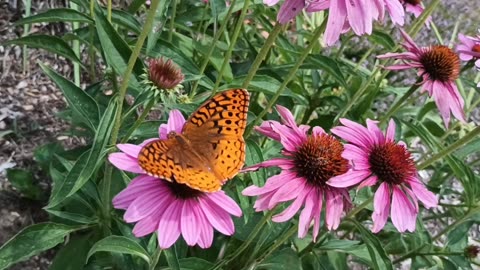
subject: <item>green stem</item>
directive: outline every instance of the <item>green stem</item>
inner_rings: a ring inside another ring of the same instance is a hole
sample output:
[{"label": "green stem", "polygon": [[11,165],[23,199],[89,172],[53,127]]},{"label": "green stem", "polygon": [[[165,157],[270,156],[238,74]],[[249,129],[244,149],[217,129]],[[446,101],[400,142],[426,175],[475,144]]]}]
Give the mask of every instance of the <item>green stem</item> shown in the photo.
[{"label": "green stem", "polygon": [[129,139],[131,135],[141,124],[145,119],[148,114],[155,103],[156,100],[153,98],[151,98],[148,103],[144,108],[143,112],[135,122],[132,127],[128,130],[126,134],[121,141],[121,143],[126,143]]},{"label": "green stem", "polygon": [[[76,86],[80,86],[80,67],[79,63],[75,62],[73,62],[74,70],[74,82]],[[80,50],[80,45],[78,40],[73,40],[72,43],[72,48],[74,52],[79,59],[81,59]],[[79,28],[79,22],[72,22],[72,30],[74,31]],[[70,7],[74,10],[78,11],[78,9],[79,9],[77,4],[73,2],[70,2]]]},{"label": "green stem", "polygon": [[162,254],[162,250],[161,248],[157,248],[154,254],[153,255],[151,264],[149,266],[149,270],[154,270],[156,266],[157,265],[160,258],[161,252]]},{"label": "green stem", "polygon": [[419,87],[419,84],[418,84],[421,80],[421,78],[419,78],[408,90],[404,95],[400,97],[397,101],[389,110],[381,120],[382,121],[379,122],[384,123],[390,119],[391,117],[403,104]]},{"label": "green stem", "polygon": [[[217,47],[215,46],[223,33],[228,23],[227,22],[228,20],[231,16],[236,0],[232,0],[231,4],[225,17],[223,22],[220,27],[220,28],[216,33],[213,40],[212,41],[212,45],[210,46],[208,51],[204,58],[202,65],[200,67],[199,71],[199,75],[203,75],[204,72],[210,60],[210,58],[213,52]],[[191,90],[190,97],[191,99],[195,96],[197,88],[199,84],[200,80],[196,80],[193,85]]]},{"label": "green stem", "polygon": [[111,22],[112,14],[112,0],[107,0],[107,19],[110,23]]},{"label": "green stem", "polygon": [[275,208],[267,212],[267,213],[256,225],[248,237],[246,241],[242,243],[240,247],[235,251],[236,252],[230,256],[232,257],[227,258],[224,260],[218,263],[210,269],[212,270],[219,269],[221,268],[226,264],[232,261],[239,256],[242,252],[246,250],[256,237],[261,231],[263,227],[267,222],[269,220],[270,220],[274,213]]},{"label": "green stem", "polygon": [[[28,48],[25,44],[22,48],[22,54],[23,58],[22,60],[23,70],[23,74],[26,74],[29,64],[29,53]],[[31,14],[31,0],[26,0],[25,2],[24,0],[25,8],[25,17],[29,17]],[[24,30],[23,36],[27,36],[29,34],[30,28],[30,24],[25,24],[24,27],[23,32]]]},{"label": "green stem", "polygon": [[[128,85],[134,65],[139,55],[144,42],[152,26],[157,8],[159,4],[160,0],[152,0],[151,8],[149,9],[145,23],[141,33],[137,41],[129,59],[127,69],[123,75],[123,80],[117,95],[118,108],[116,113],[114,126],[112,130],[110,142],[111,145],[116,144],[121,125],[123,105]],[[110,198],[110,192],[112,173],[112,166],[107,166],[104,179],[102,183],[102,191],[103,213],[105,220],[105,227],[109,228],[110,220],[110,209],[111,205]]]},{"label": "green stem", "polygon": [[478,126],[464,136],[438,153],[432,156],[428,159],[418,165],[418,170],[420,170],[424,169],[432,164],[438,160],[450,154],[459,148],[464,146],[469,142],[474,139],[477,138],[480,133],[480,126]]},{"label": "green stem", "polygon": [[[458,226],[462,224],[466,221],[471,217],[479,213],[480,211],[480,207],[478,207],[468,211],[465,215],[446,227],[446,228],[439,233],[435,236],[433,237],[431,242],[433,242],[437,240],[445,234],[447,233]],[[396,264],[406,259],[416,256],[417,254],[416,252],[426,246],[428,244],[424,244],[412,250],[406,254],[396,259],[391,263]]]},{"label": "green stem", "polygon": [[[90,73],[89,71],[90,78],[92,82],[95,82],[96,78],[95,61],[95,48],[93,44],[94,43],[95,33],[95,29],[93,24],[90,24],[89,27],[89,51],[88,51],[90,63]],[[90,0],[90,15],[93,19],[94,15],[95,0]]]},{"label": "green stem", "polygon": [[176,14],[177,4],[177,0],[173,0],[172,3],[173,1],[172,15],[170,21],[168,37],[168,42],[171,42],[172,40],[173,33],[174,29],[174,22]]},{"label": "green stem", "polygon": [[217,91],[222,80],[223,74],[224,73],[226,68],[229,64],[233,49],[239,36],[241,30],[243,26],[248,7],[250,4],[250,0],[244,0],[244,5],[242,9],[233,33],[230,43],[229,47],[224,56],[224,60],[220,69],[214,88],[212,91],[211,96],[213,96],[216,92]]},{"label": "green stem", "polygon": [[303,50],[294,66],[292,67],[282,83],[277,90],[274,96],[272,97],[267,105],[261,113],[257,115],[257,116],[251,125],[247,129],[245,133],[245,138],[249,138],[248,137],[252,131],[254,126],[258,125],[259,123],[266,114],[269,111],[286,88],[287,84],[293,79],[297,71],[307,57],[309,53],[315,45],[317,45],[318,40],[322,33],[323,33],[326,26],[326,19],[323,24],[315,30],[311,39],[308,46]]},{"label": "green stem", "polygon": [[280,237],[282,238],[277,239],[272,246],[271,246],[260,256],[258,261],[262,261],[263,260],[273,253],[276,249],[282,245],[295,234],[298,230],[298,226],[294,225],[285,233]]},{"label": "green stem", "polygon": [[249,84],[255,75],[263,60],[264,60],[273,44],[276,39],[276,38],[283,28],[281,24],[277,22],[276,24],[270,33],[267,39],[263,45],[260,51],[257,55],[249,70],[249,71],[242,85],[242,88],[247,88]]},{"label": "green stem", "polygon": [[350,211],[349,212],[344,219],[351,218],[361,211],[362,210],[373,201],[373,197],[371,197],[365,201],[361,204]]}]

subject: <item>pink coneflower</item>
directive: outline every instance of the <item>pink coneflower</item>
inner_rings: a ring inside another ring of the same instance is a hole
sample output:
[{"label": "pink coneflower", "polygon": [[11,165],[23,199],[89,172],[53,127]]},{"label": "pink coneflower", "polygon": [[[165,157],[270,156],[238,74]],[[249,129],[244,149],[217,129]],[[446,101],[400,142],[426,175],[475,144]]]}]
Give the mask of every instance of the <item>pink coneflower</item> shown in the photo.
[{"label": "pink coneflower", "polygon": [[[127,188],[114,197],[113,204],[115,208],[126,210],[124,217],[125,221],[130,223],[136,222],[133,232],[135,236],[142,237],[157,230],[159,246],[164,249],[172,246],[181,234],[188,245],[193,246],[197,244],[202,248],[207,248],[211,246],[213,239],[213,228],[226,235],[233,235],[235,227],[230,215],[241,216],[242,212],[238,205],[222,191],[211,193],[205,193],[192,189],[185,185],[168,181],[147,175],[140,167],[138,163],[138,156],[142,146],[156,138],[148,140],[140,145],[126,144],[118,144],[117,146],[122,152],[109,154],[109,160],[113,165],[122,170],[140,174],[131,181]],[[159,139],[166,139],[168,133],[172,131],[180,133],[185,121],[181,113],[177,110],[171,110],[167,124],[162,124],[159,129]]]},{"label": "pink coneflower", "polygon": [[[356,35],[372,34],[372,26],[374,21],[384,21],[385,10],[389,13],[392,20],[395,24],[403,25],[404,21],[404,10],[402,4],[397,0],[305,0],[285,0],[278,13],[277,20],[283,24],[294,18],[299,13],[304,9],[308,12],[314,12],[329,9],[329,15],[326,29],[324,39],[328,46],[332,45],[339,39],[340,34],[352,29]],[[280,0],[263,0],[264,4],[271,6],[277,4]]]},{"label": "pink coneflower", "polygon": [[462,35],[464,34],[459,34],[459,39],[460,43],[456,48],[460,58],[463,61],[468,61],[475,60],[475,66],[480,69],[480,34],[476,37],[468,36]]},{"label": "pink coneflower", "polygon": [[417,177],[417,172],[414,161],[403,142],[395,143],[395,122],[391,120],[384,136],[376,121],[367,120],[367,128],[361,125],[346,119],[339,119],[344,126],[339,126],[331,129],[331,132],[348,142],[345,146],[345,150],[342,156],[350,161],[353,165],[353,170],[329,180],[327,184],[341,188],[353,186],[360,183],[359,188],[378,185],[374,198],[374,211],[372,217],[374,223],[371,231],[378,232],[385,226],[389,213],[393,224],[400,232],[408,231],[414,232],[418,210],[418,200],[422,201],[426,208],[435,207],[437,203],[437,199],[434,194],[427,190],[424,185]]},{"label": "pink coneflower", "polygon": [[305,125],[297,126],[294,118],[288,109],[278,105],[277,109],[282,119],[283,124],[276,121],[265,121],[260,127],[256,128],[257,131],[273,139],[281,142],[284,148],[282,152],[283,157],[275,158],[247,168],[246,171],[267,167],[276,166],[282,169],[281,173],[268,179],[263,187],[249,186],[241,193],[248,196],[259,196],[254,206],[257,211],[269,210],[282,202],[293,201],[285,210],[271,219],[275,222],[284,222],[290,219],[303,207],[300,215],[298,233],[298,237],[304,238],[313,219],[313,238],[316,239],[320,226],[320,215],[324,203],[326,212],[326,224],[328,229],[336,229],[339,225],[343,210],[352,206],[347,189],[329,186],[326,182],[333,177],[345,173],[348,169],[348,161],[341,157],[343,150],[342,144],[332,136],[328,135],[319,127],[314,127],[311,135],[307,133],[310,127]]},{"label": "pink coneflower", "polygon": [[427,91],[434,100],[440,112],[446,127],[448,127],[450,119],[450,111],[459,120],[465,123],[465,118],[463,109],[464,105],[464,101],[457,88],[455,81],[459,76],[460,70],[460,63],[458,55],[452,50],[446,46],[440,45],[425,47],[418,47],[407,33],[402,30],[400,30],[406,42],[402,45],[409,51],[404,53],[388,53],[377,57],[382,59],[387,58],[393,58],[402,60],[401,64],[390,66],[385,68],[391,70],[397,70],[410,69],[414,68],[418,70],[417,74],[422,77],[423,91]]},{"label": "pink coneflower", "polygon": [[[419,0],[401,0],[402,3],[405,7],[405,11],[411,13],[417,18],[423,13],[424,9],[421,3],[423,1]],[[433,19],[429,16],[426,20],[425,23],[428,29],[430,27],[430,23],[432,20]]]}]

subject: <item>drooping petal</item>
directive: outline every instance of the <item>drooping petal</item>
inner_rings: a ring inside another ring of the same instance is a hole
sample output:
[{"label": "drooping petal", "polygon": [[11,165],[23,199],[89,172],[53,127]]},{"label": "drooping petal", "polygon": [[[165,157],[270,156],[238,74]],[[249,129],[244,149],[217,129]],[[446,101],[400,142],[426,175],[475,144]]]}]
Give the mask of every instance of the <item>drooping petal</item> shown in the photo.
[{"label": "drooping petal", "polygon": [[408,182],[411,188],[411,189],[417,198],[423,203],[426,208],[436,207],[438,204],[438,200],[434,193],[430,192],[425,186],[416,179],[413,179]]},{"label": "drooping petal", "polygon": [[146,191],[138,196],[130,205],[124,215],[124,220],[129,223],[133,222],[137,222],[145,217],[150,215],[158,209],[158,207],[169,202],[174,201],[169,191],[167,189],[157,188],[159,187]]},{"label": "drooping petal", "polygon": [[127,209],[131,202],[132,202],[141,194],[149,190],[157,188],[159,180],[147,175],[139,175],[132,180],[127,187],[118,194],[113,198],[112,202],[115,208],[120,209]]},{"label": "drooping petal", "polygon": [[198,223],[199,237],[197,243],[202,248],[208,248],[212,245],[213,239],[213,228],[199,207],[194,207],[196,215],[198,219],[199,225]]},{"label": "drooping petal", "polygon": [[222,209],[232,215],[239,217],[243,214],[241,209],[235,201],[230,197],[226,195],[224,191],[221,191],[217,192],[208,194],[208,197],[211,202],[215,204]]},{"label": "drooping petal", "polygon": [[326,194],[326,216],[325,214],[326,219],[327,227],[329,230],[333,230],[337,229],[340,223],[341,216],[343,212],[343,199],[340,193],[334,189],[330,189],[325,192]]},{"label": "drooping petal", "polygon": [[279,203],[289,201],[295,198],[305,189],[305,184],[306,186],[305,180],[302,178],[294,178],[286,185],[284,185],[280,187],[275,191],[274,190],[274,194],[271,199],[269,204],[269,208],[272,208]]},{"label": "drooping petal", "polygon": [[359,184],[358,188],[357,189],[359,190],[363,188],[363,187],[367,187],[374,186],[378,181],[378,177],[374,175],[371,175],[371,176],[367,178]]},{"label": "drooping petal", "polygon": [[164,211],[166,207],[165,206],[161,206],[160,208],[155,211],[155,212],[136,223],[133,229],[133,234],[137,237],[142,237],[151,233],[157,230],[159,222]]},{"label": "drooping petal", "polygon": [[350,0],[345,2],[347,12],[347,16],[351,27],[354,32],[358,35],[371,34],[372,28],[372,14],[370,11],[371,6],[367,6],[365,2],[360,0]]},{"label": "drooping petal", "polygon": [[390,210],[390,194],[388,184],[384,183],[381,183],[374,196],[374,201],[373,203],[374,207],[374,211],[372,215],[373,225],[372,232],[376,233],[380,231],[385,225],[387,221]]},{"label": "drooping petal", "polygon": [[289,181],[292,179],[296,178],[296,175],[291,172],[287,171],[282,171],[282,173],[278,175],[275,175],[269,178],[266,183],[263,187],[250,186],[243,190],[242,194],[246,196],[256,196],[270,192],[277,189],[282,186],[284,185],[288,185]]},{"label": "drooping petal", "polygon": [[194,208],[196,207],[194,202],[188,198],[183,204],[183,207],[181,211],[181,222],[180,220],[181,233],[184,239],[189,246],[192,246],[196,244],[199,237],[198,231],[198,221],[196,217]]},{"label": "drooping petal", "polygon": [[415,226],[417,213],[412,203],[408,198],[407,195],[402,192],[400,188],[393,186],[392,205],[391,212],[391,216],[393,225],[397,228],[399,232],[404,232],[411,229],[413,223],[413,229]]},{"label": "drooping petal", "polygon": [[314,200],[316,196],[310,194],[315,192],[314,188],[306,196],[304,209],[301,212],[299,220],[298,231],[298,237],[303,239],[306,235],[310,226],[311,221],[314,214],[313,211],[315,203]]},{"label": "drooping petal", "polygon": [[211,200],[207,197],[202,197],[197,199],[200,204],[202,211],[209,222],[215,229],[222,233],[226,235],[232,235],[234,232],[234,227],[232,219],[229,214],[215,204],[211,202]]},{"label": "drooping petal", "polygon": [[313,216],[314,224],[312,236],[313,236],[313,242],[315,242],[319,232],[320,226],[320,219],[323,201],[323,191],[321,190],[316,190],[316,192],[312,193],[311,192],[311,196],[317,196],[314,200],[315,203],[314,208],[312,211],[313,212]]},{"label": "drooping petal", "polygon": [[282,6],[281,7],[278,14],[277,19],[279,23],[284,24],[293,19],[296,15],[302,11],[305,6],[305,1],[303,0],[286,0]]},{"label": "drooping petal", "polygon": [[344,26],[346,20],[347,12],[345,4],[345,1],[337,0],[332,0],[330,6],[329,13],[326,30],[325,29],[324,39],[327,46],[331,46],[338,40]]},{"label": "drooping petal", "polygon": [[168,207],[163,214],[158,226],[158,231],[157,236],[160,248],[166,249],[173,245],[180,235],[181,234],[180,221],[181,215],[182,205],[181,201],[175,200]]},{"label": "drooping petal", "polygon": [[294,200],[290,206],[288,207],[282,212],[276,215],[272,218],[272,221],[277,222],[284,222],[292,218],[298,211],[303,204],[304,200],[305,202],[306,195],[310,192],[311,188],[312,187],[306,187],[308,188],[304,189],[302,193],[300,193],[298,197]]}]

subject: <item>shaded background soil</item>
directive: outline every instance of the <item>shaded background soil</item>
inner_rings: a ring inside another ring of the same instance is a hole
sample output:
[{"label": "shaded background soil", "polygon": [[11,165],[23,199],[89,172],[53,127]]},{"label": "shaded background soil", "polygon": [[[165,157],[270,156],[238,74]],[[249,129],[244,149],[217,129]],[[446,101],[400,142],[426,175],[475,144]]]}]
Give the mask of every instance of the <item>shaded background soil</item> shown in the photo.
[{"label": "shaded background soil", "polygon": [[[50,191],[50,181],[34,160],[34,150],[39,146],[52,142],[59,142],[67,148],[81,144],[81,140],[69,135],[69,125],[55,115],[66,107],[65,101],[61,93],[53,83],[42,73],[37,62],[45,63],[67,78],[71,78],[72,68],[69,62],[62,58],[54,56],[44,51],[30,48],[27,66],[22,65],[22,48],[18,46],[3,46],[2,42],[20,37],[23,33],[23,27],[13,25],[15,21],[22,17],[24,11],[20,1],[0,1],[0,134],[5,131],[11,131],[8,135],[0,136],[0,246],[23,228],[31,224],[48,220],[48,215],[42,210]],[[462,32],[467,34],[474,35],[480,26],[477,13],[480,8],[480,1],[460,0],[444,0],[434,17],[434,21],[444,34],[452,33],[456,20],[461,20],[459,25]],[[21,168],[33,172],[36,183],[41,189],[45,199],[41,200],[31,200],[24,197],[11,186],[6,177],[5,169],[9,167]],[[10,269],[47,269],[54,256],[55,249],[34,257],[16,265]],[[37,24],[31,29],[31,33],[36,34],[40,33],[60,36],[65,33],[66,25],[53,23],[54,24]],[[60,1],[32,1],[32,14],[53,8],[65,7]],[[424,32],[421,44],[427,44],[429,39],[434,44],[436,41],[432,32]]]}]

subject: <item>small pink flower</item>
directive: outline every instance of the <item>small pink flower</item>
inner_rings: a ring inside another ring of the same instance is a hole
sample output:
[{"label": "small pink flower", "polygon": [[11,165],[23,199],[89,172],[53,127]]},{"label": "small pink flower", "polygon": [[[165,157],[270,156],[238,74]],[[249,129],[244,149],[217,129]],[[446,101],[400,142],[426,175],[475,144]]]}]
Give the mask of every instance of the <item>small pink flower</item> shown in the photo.
[{"label": "small pink flower", "polygon": [[454,51],[447,47],[442,45],[438,45],[426,47],[418,47],[407,33],[401,30],[402,35],[406,41],[403,45],[408,51],[403,53],[389,53],[377,56],[379,59],[393,58],[402,60],[402,63],[386,67],[386,69],[391,70],[418,69],[417,74],[423,78],[422,84],[423,86],[423,91],[427,91],[434,100],[440,112],[446,127],[448,127],[450,119],[450,112],[460,121],[465,122],[465,118],[463,109],[464,105],[464,101],[457,88],[455,81],[459,76],[460,70],[460,61],[458,56]]},{"label": "small pink flower", "polygon": [[[421,0],[401,0],[402,4],[405,6],[405,10],[410,13],[411,13],[417,18],[423,13],[424,9],[421,3]],[[425,23],[428,29],[429,27],[430,29],[430,24],[432,20],[431,16],[430,16],[426,19]]]},{"label": "small pink flower", "polygon": [[358,188],[379,185],[375,193],[374,200],[373,225],[372,232],[379,232],[385,225],[390,214],[394,226],[401,232],[408,231],[412,232],[415,230],[416,218],[419,210],[418,199],[428,208],[437,206],[437,199],[433,193],[427,190],[423,183],[418,179],[414,161],[403,142],[395,143],[395,122],[391,120],[384,135],[379,128],[377,122],[367,119],[367,127],[346,119],[339,119],[343,126],[334,127],[330,131],[349,143],[344,146],[345,150],[342,156],[350,161],[353,165],[353,169],[345,174],[330,179],[327,184],[341,188],[349,187],[359,184]]},{"label": "small pink flower", "polygon": [[[119,169],[130,172],[140,174],[132,180],[126,188],[114,197],[113,204],[116,209],[125,209],[124,220],[129,223],[136,222],[133,232],[136,237],[141,237],[156,231],[160,248],[165,249],[173,245],[181,234],[189,246],[199,245],[202,249],[210,247],[213,241],[213,228],[226,235],[233,235],[235,228],[231,216],[241,216],[242,212],[238,205],[222,191],[211,193],[205,193],[192,189],[185,185],[168,181],[147,175],[140,167],[138,163],[138,155],[143,145],[158,138],[145,140],[141,145],[123,144],[116,145],[122,152],[109,154],[109,161]],[[184,116],[177,110],[171,110],[167,124],[162,124],[159,129],[159,139],[166,139],[168,133],[172,131],[180,133],[185,122]]]},{"label": "small pink flower", "polygon": [[348,190],[344,188],[336,188],[328,185],[327,181],[333,177],[345,173],[348,169],[348,161],[340,156],[343,151],[343,145],[332,136],[328,135],[319,127],[314,127],[312,134],[307,134],[310,127],[305,125],[297,126],[294,118],[290,111],[284,107],[278,105],[277,109],[282,118],[283,124],[276,121],[265,121],[261,126],[256,128],[257,131],[273,139],[281,142],[284,148],[282,152],[283,157],[271,159],[245,169],[244,172],[261,168],[275,166],[280,168],[283,172],[268,179],[263,187],[249,186],[241,193],[248,196],[258,196],[254,206],[257,211],[271,210],[279,203],[293,201],[286,209],[272,218],[273,222],[284,222],[292,218],[303,207],[299,217],[298,237],[304,238],[313,220],[313,238],[316,239],[320,226],[320,218],[323,205],[325,206],[326,227],[331,230],[338,228],[343,211],[351,206]]},{"label": "small pink flower", "polygon": [[460,44],[458,44],[456,49],[459,54],[460,59],[463,61],[468,61],[475,60],[475,66],[480,69],[480,35],[475,36],[477,37],[466,36],[462,34],[459,34],[459,38]]}]

